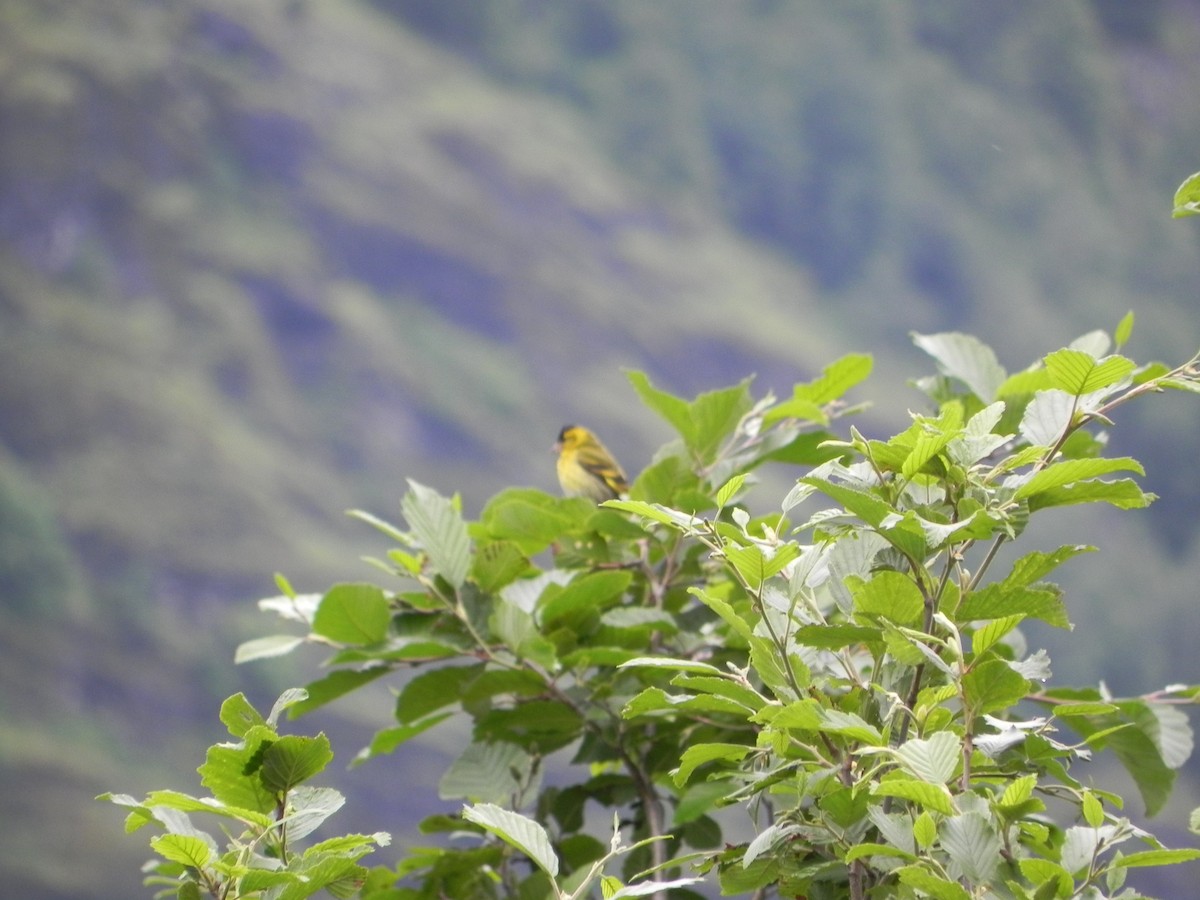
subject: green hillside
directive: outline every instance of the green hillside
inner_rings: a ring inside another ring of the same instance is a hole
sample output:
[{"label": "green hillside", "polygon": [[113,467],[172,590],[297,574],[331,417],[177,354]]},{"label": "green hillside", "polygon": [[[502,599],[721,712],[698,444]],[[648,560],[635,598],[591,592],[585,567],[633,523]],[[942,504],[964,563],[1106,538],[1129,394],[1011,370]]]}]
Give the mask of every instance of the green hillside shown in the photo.
[{"label": "green hillside", "polygon": [[[781,392],[849,350],[877,355],[866,430],[918,401],[903,380],[925,370],[908,332],[956,329],[981,335],[1011,367],[1136,310],[1138,357],[1186,358],[1200,337],[1195,308],[1196,227],[1168,219],[1171,191],[1200,164],[1200,23],[1187,2],[934,2],[857,3],[529,2],[197,0],[173,4],[14,0],[0,8],[0,589],[0,796],[5,796],[0,871],[14,895],[49,898],[138,896],[140,850],[93,794],[187,782],[214,730],[219,698],[240,688],[261,701],[301,676],[279,666],[231,667],[233,647],[269,626],[253,607],[281,569],[301,591],[369,573],[358,557],[379,551],[375,537],[342,514],[354,506],[393,516],[406,477],[462,493],[469,514],[503,485],[554,486],[549,446],[564,421],[588,422],[635,472],[668,435],[630,391],[621,368],[636,367],[673,392],[699,392],[757,373],[756,390]],[[1165,501],[1132,523],[1078,522],[1105,554],[1079,582],[1078,620],[1097,648],[1092,659],[1055,661],[1057,677],[1113,680],[1134,691],[1188,676],[1187,631],[1172,624],[1191,609],[1197,481],[1182,463],[1200,428],[1167,398],[1132,411],[1118,433]],[[349,710],[327,726],[351,733],[378,710]],[[1136,573],[1157,571],[1152,597]],[[370,790],[359,769],[347,790]],[[354,737],[334,745],[348,760]]]}]

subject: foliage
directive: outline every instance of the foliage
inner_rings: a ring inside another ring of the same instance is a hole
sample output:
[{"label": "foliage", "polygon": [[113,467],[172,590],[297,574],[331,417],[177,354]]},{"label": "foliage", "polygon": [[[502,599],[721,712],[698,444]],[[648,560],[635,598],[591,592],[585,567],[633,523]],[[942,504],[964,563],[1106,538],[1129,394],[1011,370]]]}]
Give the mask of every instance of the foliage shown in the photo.
[{"label": "foliage", "polygon": [[[179,898],[271,896],[280,900],[300,900],[323,890],[346,897],[364,883],[367,872],[357,861],[376,846],[390,843],[387,833],[345,835],[321,841],[301,851],[296,845],[342,806],[345,799],[336,790],[305,785],[333,759],[328,740],[323,734],[310,737],[277,734],[277,722],[283,711],[307,698],[304,691],[292,689],[281,696],[266,719],[239,693],[222,705],[221,718],[235,741],[211,746],[199,773],[211,796],[201,798],[170,790],[153,791],[141,802],[128,795],[106,794],[100,798],[131,809],[124,824],[128,833],[153,824],[164,832],[150,839],[150,846],[162,859],[151,865],[147,884],[168,885]],[[194,825],[190,814],[215,815],[228,839],[223,851],[213,834]]]},{"label": "foliage", "polygon": [[[1072,768],[1095,751],[1110,750],[1130,770],[1148,812],[1160,810],[1193,742],[1181,705],[1196,702],[1200,687],[1174,685],[1141,697],[1115,698],[1102,689],[1048,687],[1050,659],[1024,644],[1024,621],[1070,627],[1064,597],[1046,576],[1091,548],[1075,544],[1026,551],[1001,567],[998,551],[1022,538],[1030,518],[1061,506],[1098,502],[1134,510],[1153,500],[1128,474],[1143,474],[1137,460],[1103,455],[1111,411],[1136,397],[1169,389],[1200,392],[1197,357],[1174,369],[1113,354],[1109,335],[1096,331],[1010,375],[976,338],[954,332],[913,337],[937,364],[937,374],[916,381],[934,408],[886,440],[829,431],[849,411],[843,399],[871,370],[869,357],[845,356],[785,398],[753,399],[748,381],[684,401],[630,372],[636,394],[680,434],[635,481],[628,498],[595,505],[524,488],[502,491],[470,522],[455,499],[413,482],[403,500],[404,529],[357,511],[398,545],[378,565],[391,585],[340,584],[320,596],[298,595],[281,576],[282,595],[261,605],[308,628],[307,636],[273,635],[242,646],[241,660],[279,655],[308,640],[334,647],[330,671],[289,712],[300,715],[402,668],[420,669],[396,694],[395,725],[378,733],[359,760],[390,752],[456,713],[471,722],[471,740],[440,781],[442,798],[464,801],[462,814],[433,816],[423,830],[460,836],[447,847],[414,849],[394,868],[371,872],[364,897],[585,897],[598,879],[605,896],[695,896],[687,884],[714,875],[724,893],[810,897],[1136,897],[1124,884],[1128,869],[1200,859],[1200,849],[1170,849],[1122,816],[1123,797],[1082,783]],[[757,467],[770,461],[807,469],[776,511],[752,517],[745,500]],[[584,824],[592,804],[621,815],[607,848]],[[572,780],[547,786],[543,777],[557,752],[570,753]],[[1133,330],[1131,314],[1115,330],[1118,351]],[[139,821],[150,817],[151,800],[135,807]]]}]

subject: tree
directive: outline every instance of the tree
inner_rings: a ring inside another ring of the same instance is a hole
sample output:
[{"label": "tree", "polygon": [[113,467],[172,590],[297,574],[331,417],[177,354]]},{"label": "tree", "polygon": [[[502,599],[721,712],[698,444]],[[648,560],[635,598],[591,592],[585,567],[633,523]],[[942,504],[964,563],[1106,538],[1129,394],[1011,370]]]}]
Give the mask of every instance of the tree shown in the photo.
[{"label": "tree", "polygon": [[[679,434],[636,479],[627,498],[596,505],[519,487],[500,492],[469,522],[456,499],[412,482],[401,504],[404,526],[355,512],[397,544],[378,565],[385,582],[335,585],[321,595],[298,595],[281,576],[282,595],[260,604],[306,631],[251,640],[238,651],[241,661],[283,654],[307,641],[332,646],[331,673],[284,697],[265,719],[237,695],[221,711],[235,742],[212,747],[200,774],[211,799],[163,791],[143,799],[105,795],[130,809],[127,828],[156,825],[157,879],[185,896],[302,898],[323,887],[371,898],[520,897],[634,896],[695,897],[699,880],[716,880],[725,894],[816,898],[1137,897],[1124,883],[1128,868],[1194,861],[1200,849],[1171,849],[1121,815],[1124,798],[1079,781],[1073,762],[1109,750],[1129,769],[1149,813],[1160,810],[1193,743],[1182,705],[1196,702],[1200,687],[1178,685],[1123,699],[1096,688],[1045,687],[1050,659],[1024,644],[1024,621],[1070,626],[1061,591],[1046,579],[1058,566],[1093,549],[1076,544],[1025,551],[1001,567],[997,551],[1021,540],[1031,517],[1086,502],[1136,510],[1154,500],[1129,475],[1143,474],[1137,460],[1103,455],[1112,411],[1132,399],[1166,390],[1200,391],[1200,354],[1179,367],[1140,365],[1120,353],[1133,328],[1132,313],[1109,335],[1096,331],[1010,375],[985,344],[957,332],[914,336],[938,371],[916,382],[932,407],[886,441],[832,430],[856,409],[844,400],[871,372],[869,356],[842,357],[784,399],[753,397],[749,381],[687,400],[662,392],[638,371],[629,374],[634,391]],[[441,848],[412,851],[393,869],[359,863],[386,835],[348,835],[298,850],[295,844],[341,804],[335,792],[305,785],[331,758],[327,739],[278,734],[282,711],[294,718],[391,673],[416,668],[396,697],[395,725],[377,734],[361,758],[391,753],[453,714],[468,718],[473,739],[442,777],[441,794],[465,806],[421,823],[424,831],[458,836]],[[775,510],[752,516],[746,498],[758,467],[788,465],[800,476]],[[542,782],[547,756],[570,752],[574,780],[554,787]],[[190,820],[199,811],[223,818],[231,834],[226,850]],[[601,839],[584,826],[589,803],[613,812],[612,839]],[[735,810],[753,836],[727,842],[715,814]]]}]

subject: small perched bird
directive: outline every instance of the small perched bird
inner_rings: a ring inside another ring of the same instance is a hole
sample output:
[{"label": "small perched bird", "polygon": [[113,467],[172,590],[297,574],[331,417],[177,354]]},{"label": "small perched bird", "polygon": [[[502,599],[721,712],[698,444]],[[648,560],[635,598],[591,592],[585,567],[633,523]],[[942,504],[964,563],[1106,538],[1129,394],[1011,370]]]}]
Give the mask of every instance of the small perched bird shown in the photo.
[{"label": "small perched bird", "polygon": [[616,459],[589,429],[577,425],[567,425],[562,428],[553,449],[558,453],[557,466],[557,475],[564,494],[589,498],[598,503],[618,497],[628,491],[627,478]]}]

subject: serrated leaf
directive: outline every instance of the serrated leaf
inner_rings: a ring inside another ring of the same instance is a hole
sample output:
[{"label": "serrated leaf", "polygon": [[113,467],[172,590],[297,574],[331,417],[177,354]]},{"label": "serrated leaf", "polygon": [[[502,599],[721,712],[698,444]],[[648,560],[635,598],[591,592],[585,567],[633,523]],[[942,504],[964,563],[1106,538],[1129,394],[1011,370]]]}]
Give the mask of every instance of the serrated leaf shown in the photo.
[{"label": "serrated leaf", "polygon": [[1037,776],[1033,774],[1027,774],[1014,780],[1006,787],[999,800],[999,805],[1003,807],[1009,807],[1018,805],[1031,798],[1034,787],[1037,785]]},{"label": "serrated leaf", "polygon": [[227,698],[222,704],[219,715],[220,720],[226,727],[232,736],[241,738],[252,728],[258,726],[265,726],[266,722],[261,715],[250,703],[243,693],[239,692]]},{"label": "serrated leaf", "polygon": [[1084,819],[1088,825],[1094,828],[1098,828],[1103,824],[1105,819],[1102,804],[1098,797],[1091,790],[1084,790],[1081,805],[1081,809]]},{"label": "serrated leaf", "polygon": [[356,645],[370,645],[380,643],[386,636],[391,616],[390,606],[382,590],[374,585],[362,583],[348,583],[333,586],[323,597],[314,615],[313,632],[337,643]]},{"label": "serrated leaf", "polygon": [[945,815],[951,815],[955,812],[951,796],[947,788],[943,785],[916,780],[895,778],[873,783],[870,791],[874,796],[893,797],[914,802],[926,809]]},{"label": "serrated leaf", "polygon": [[839,709],[818,707],[818,712],[821,722],[821,732],[837,734],[853,740],[874,745],[881,745],[884,741],[878,729],[868,723],[856,714],[845,712]]},{"label": "serrated leaf", "polygon": [[724,554],[751,590],[757,591],[765,580],[778,572],[799,555],[799,549],[795,543],[783,543],[767,551],[756,544],[741,546],[727,544],[723,549]]},{"label": "serrated leaf", "polygon": [[236,648],[234,658],[235,664],[240,664],[259,659],[270,658],[285,655],[304,643],[304,638],[291,635],[272,635],[243,642]]},{"label": "serrated leaf", "polygon": [[685,445],[695,460],[701,463],[711,463],[720,445],[731,433],[743,416],[752,406],[748,380],[732,387],[699,394],[691,403],[655,388],[644,373],[631,370],[626,373],[635,390],[646,405],[669,422],[682,437]]},{"label": "serrated leaf", "polygon": [[679,765],[671,771],[672,779],[678,788],[686,784],[695,770],[701,766],[714,761],[738,762],[751,752],[752,748],[743,744],[721,743],[701,743],[687,747],[681,755]]},{"label": "serrated leaf", "polygon": [[1130,310],[1123,316],[1114,332],[1114,340],[1118,348],[1127,343],[1131,336],[1135,320],[1134,312]]},{"label": "serrated leaf", "polygon": [[689,593],[696,597],[720,617],[743,641],[748,641],[753,633],[751,623],[746,621],[733,607],[729,602],[698,587],[689,588]]},{"label": "serrated leaf", "polygon": [[1156,703],[1139,703],[1131,716],[1137,724],[1151,739],[1157,748],[1164,763],[1168,768],[1177,769],[1184,765],[1191,756],[1194,746],[1193,732],[1186,714],[1177,707]]},{"label": "serrated leaf", "polygon": [[337,790],[326,787],[300,786],[291,791],[289,796],[287,822],[289,840],[298,840],[312,833],[330,816],[339,810],[345,804],[345,797]]},{"label": "serrated leaf", "polygon": [[738,473],[731,478],[717,491],[716,500],[718,508],[724,508],[733,497],[737,495],[742,488],[748,476],[746,473]]},{"label": "serrated leaf", "polygon": [[918,848],[926,850],[932,846],[937,837],[937,827],[934,818],[926,811],[922,811],[913,824],[913,838]]},{"label": "serrated leaf", "polygon": [[957,878],[965,878],[974,884],[986,884],[992,880],[1001,857],[1002,844],[998,835],[984,816],[974,811],[945,819],[940,830],[940,842],[950,859],[950,874]]},{"label": "serrated leaf", "polygon": [[352,764],[356,766],[369,759],[391,753],[398,747],[449,717],[449,712],[431,716],[413,723],[380,730],[373,737],[369,745],[361,750],[356,756]]},{"label": "serrated leaf", "polygon": [[391,672],[389,667],[382,665],[374,665],[361,669],[341,669],[333,671],[323,678],[306,686],[308,697],[292,705],[289,710],[289,717],[294,719],[313,711]]},{"label": "serrated leaf", "polygon": [[470,743],[446,770],[439,782],[438,789],[440,799],[464,799],[488,802],[509,802],[521,790],[524,775],[531,770],[531,758],[526,751],[514,744],[506,742],[477,743]]},{"label": "serrated leaf", "polygon": [[935,900],[971,900],[971,896],[966,889],[956,882],[947,880],[934,874],[919,864],[913,864],[897,869],[894,873],[902,884],[917,889]]},{"label": "serrated leaf", "polygon": [[260,774],[264,788],[277,794],[285,793],[323,770],[334,757],[328,740],[322,732],[314,737],[286,735],[271,743],[263,753]]},{"label": "serrated leaf", "polygon": [[846,853],[843,860],[847,863],[851,863],[858,859],[878,856],[902,858],[909,860],[916,859],[914,854],[900,849],[889,844],[873,843],[861,843],[853,845]]},{"label": "serrated leaf", "polygon": [[619,602],[632,581],[632,572],[621,570],[592,572],[575,578],[553,595],[543,594],[548,598],[539,607],[537,612],[541,622],[546,625],[562,620],[575,621],[580,613],[597,613]]},{"label": "serrated leaf", "polygon": [[985,403],[990,403],[995,399],[998,388],[1005,380],[1006,374],[992,349],[975,337],[955,332],[928,335],[912,334],[913,341],[921,349],[935,359],[942,375],[960,380],[978,397]]},{"label": "serrated leaf", "polygon": [[1025,408],[1018,430],[1022,438],[1034,447],[1046,447],[1054,445],[1067,427],[1071,424],[1073,417],[1078,410],[1077,397],[1067,392],[1056,389],[1046,389],[1038,392]]},{"label": "serrated leaf", "polygon": [[484,671],[484,665],[447,666],[420,673],[409,680],[397,695],[395,717],[401,724],[411,724],[436,711],[460,702],[466,686]]},{"label": "serrated leaf", "polygon": [[1200,173],[1195,173],[1184,180],[1175,193],[1172,216],[1174,218],[1180,218],[1200,214]]},{"label": "serrated leaf", "polygon": [[924,607],[924,600],[915,583],[903,573],[893,570],[881,570],[867,582],[856,576],[849,576],[845,582],[853,598],[855,615],[880,617],[901,625],[913,625],[920,620]]},{"label": "serrated leaf", "polygon": [[541,825],[532,819],[489,803],[481,803],[464,807],[463,818],[482,827],[522,852],[552,879],[558,875],[559,861],[552,847],[547,833]]},{"label": "serrated leaf", "polygon": [[1059,591],[1049,586],[1042,588],[1019,586],[1011,586],[1006,583],[994,583],[967,595],[953,615],[956,622],[963,622],[998,619],[1008,615],[1021,615],[1040,620],[1059,628],[1070,628],[1070,623]]},{"label": "serrated leaf", "polygon": [[1061,349],[1045,356],[1044,362],[1054,387],[1076,396],[1093,393],[1121,382],[1133,372],[1135,365],[1133,361],[1118,355],[1098,359],[1085,351],[1072,349]]},{"label": "serrated leaf", "polygon": [[1189,848],[1163,849],[1144,851],[1130,854],[1113,861],[1113,865],[1127,868],[1138,867],[1171,865],[1188,862],[1200,859],[1200,849]]},{"label": "serrated leaf", "polygon": [[667,657],[639,657],[621,664],[620,668],[657,668],[672,669],[678,671],[722,675],[723,671],[710,664],[693,660],[678,659]]},{"label": "serrated leaf", "polygon": [[257,764],[262,746],[276,738],[274,731],[266,726],[256,726],[247,730],[239,744],[217,744],[208,749],[205,763],[199,767],[201,782],[217,800],[231,807],[250,809],[256,812],[270,812],[276,808],[276,796],[263,786],[257,775]]},{"label": "serrated leaf", "polygon": [[951,402],[943,405],[941,415],[935,420],[920,416],[916,423],[918,427],[915,440],[901,467],[901,475],[910,479],[962,432],[963,416],[962,404],[958,402]]},{"label": "serrated leaf", "polygon": [[1049,489],[1096,478],[1102,475],[1118,471],[1133,471],[1140,475],[1144,475],[1143,467],[1137,460],[1128,457],[1109,459],[1073,459],[1051,465],[1035,473],[1017,488],[1014,499],[1024,499]]},{"label": "serrated leaf", "polygon": [[982,655],[1016,627],[1025,618],[1024,614],[1015,614],[991,620],[979,628],[972,634],[971,641],[972,653],[977,657]]},{"label": "serrated leaf", "polygon": [[1029,508],[1031,512],[1051,507],[1097,502],[1104,502],[1120,509],[1138,509],[1145,508],[1156,499],[1156,495],[1143,491],[1137,483],[1130,479],[1119,479],[1112,481],[1085,481],[1045,490],[1030,499]]},{"label": "serrated leaf", "polygon": [[166,859],[193,868],[203,870],[211,861],[214,855],[210,843],[197,836],[174,834],[166,834],[153,837],[150,842],[151,848]]},{"label": "serrated leaf", "polygon": [[965,703],[974,715],[981,715],[1004,710],[1022,700],[1029,693],[1029,682],[1002,660],[989,659],[972,667],[963,677],[963,694]]},{"label": "serrated leaf", "polygon": [[893,751],[895,756],[903,768],[921,780],[937,784],[945,784],[953,777],[960,760],[962,751],[962,742],[953,732],[943,731],[936,733],[925,739],[916,738],[910,739]]},{"label": "serrated leaf", "polygon": [[409,490],[401,501],[402,512],[417,542],[427,555],[434,571],[441,576],[454,588],[460,587],[466,579],[471,563],[471,545],[466,524],[454,503],[434,490],[410,479]]},{"label": "serrated leaf", "polygon": [[683,877],[664,881],[646,881],[622,887],[605,900],[623,900],[628,897],[640,897],[658,894],[701,882],[704,878],[692,877]]}]

